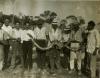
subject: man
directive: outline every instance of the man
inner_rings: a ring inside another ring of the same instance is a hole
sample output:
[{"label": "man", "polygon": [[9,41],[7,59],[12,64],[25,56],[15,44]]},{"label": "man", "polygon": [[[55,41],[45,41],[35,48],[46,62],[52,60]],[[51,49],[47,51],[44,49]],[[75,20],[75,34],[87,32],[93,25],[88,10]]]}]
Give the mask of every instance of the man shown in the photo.
[{"label": "man", "polygon": [[21,36],[21,40],[23,52],[24,65],[24,69],[27,70],[29,70],[29,72],[32,68],[32,47],[33,49],[32,45],[33,47],[31,39],[28,34],[28,32],[29,34],[31,30],[30,29],[30,23],[26,21],[25,24],[24,30],[22,30]]},{"label": "man", "polygon": [[50,44],[54,44],[53,45],[51,49],[49,49],[49,54],[48,54],[50,62],[51,71],[51,75],[52,74],[56,73],[54,72],[55,70],[55,64],[58,70],[60,69],[60,55],[61,47],[62,33],[61,29],[59,27],[59,23],[57,19],[54,19],[53,23],[52,24],[51,28],[49,32],[49,38]]},{"label": "man", "polygon": [[2,29],[5,33],[4,34],[4,39],[6,44],[4,46],[4,67],[6,68],[8,65],[8,57],[10,45],[9,44],[9,40],[11,36],[12,32],[12,27],[10,25],[10,20],[7,18],[6,18],[2,27]]},{"label": "man", "polygon": [[78,23],[74,23],[76,24],[71,24],[71,28],[70,39],[70,45],[71,49],[70,54],[70,69],[69,73],[72,73],[75,69],[75,65],[74,67],[75,63],[75,60],[77,60],[77,63],[78,75],[81,75],[81,65],[82,61],[84,58],[84,52],[82,50],[82,40],[83,42],[82,36],[82,32],[80,28]]},{"label": "man", "polygon": [[88,22],[87,33],[88,33],[87,40],[87,56],[89,64],[89,66],[91,73],[91,78],[96,78],[96,59],[98,50],[100,46],[100,35],[97,29],[95,29],[95,22],[94,21],[90,21]]},{"label": "man", "polygon": [[18,57],[19,55],[21,62],[22,65],[23,63],[22,52],[21,47],[22,49],[21,44],[21,34],[20,27],[20,23],[21,22],[17,21],[15,22],[15,26],[12,31],[12,37],[14,37],[10,39],[10,50],[11,48],[9,55],[9,62],[11,59],[11,64],[10,68],[13,69],[15,68],[16,64],[16,57]]},{"label": "man", "polygon": [[0,70],[1,72],[3,68],[4,58],[4,46],[3,42],[4,38],[4,32],[1,28],[3,24],[2,20],[0,20]]},{"label": "man", "polygon": [[63,44],[62,50],[64,55],[63,58],[62,63],[63,67],[67,69],[68,71],[69,67],[69,63],[70,53],[70,49],[67,48],[68,45],[69,47],[69,42],[70,32],[70,28],[64,28],[62,33],[63,39],[62,38]]},{"label": "man", "polygon": [[[36,37],[36,40],[35,40],[38,45],[42,47],[46,47],[47,45],[47,38],[46,27],[44,25],[44,20],[41,18],[40,17],[37,23],[37,27],[34,28],[34,33]],[[43,69],[45,69],[46,57],[46,51],[41,50],[40,48],[36,48],[37,54],[37,63],[40,70]]]}]

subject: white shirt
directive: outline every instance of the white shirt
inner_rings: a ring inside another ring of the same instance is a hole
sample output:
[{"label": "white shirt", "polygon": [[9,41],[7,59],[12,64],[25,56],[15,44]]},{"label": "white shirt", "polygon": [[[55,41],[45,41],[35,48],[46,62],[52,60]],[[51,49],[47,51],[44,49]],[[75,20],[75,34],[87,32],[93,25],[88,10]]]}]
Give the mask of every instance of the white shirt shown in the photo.
[{"label": "white shirt", "polygon": [[83,38],[82,40],[82,34],[83,30],[82,32],[80,28],[79,30],[75,32],[75,31],[72,30],[70,34],[70,40],[73,41],[77,41],[82,42]]},{"label": "white shirt", "polygon": [[3,24],[2,29],[5,33],[4,36],[4,38],[5,40],[11,38],[7,35],[9,34],[10,35],[12,35],[12,27],[10,26],[5,26],[5,24]]},{"label": "white shirt", "polygon": [[21,39],[22,43],[24,41],[29,41],[30,39],[31,38],[27,35],[27,31],[29,30],[22,30],[21,33]]},{"label": "white shirt", "polygon": [[58,28],[55,30],[54,31],[53,27],[49,33],[50,42],[51,41],[55,41],[56,40],[61,41],[62,39],[62,31]]},{"label": "white shirt", "polygon": [[12,34],[13,38],[17,38],[15,39],[21,38],[21,30],[19,29],[20,30],[14,29],[13,28]]},{"label": "white shirt", "polygon": [[69,39],[70,34],[66,34],[64,32],[63,35],[62,34],[64,42],[67,42]]},{"label": "white shirt", "polygon": [[94,29],[90,31],[89,30],[89,34],[87,38],[87,52],[92,53],[93,53],[96,47],[99,48],[100,46],[100,35],[98,31],[99,30]]},{"label": "white shirt", "polygon": [[0,40],[3,40],[4,38],[4,32],[1,28],[0,30]]},{"label": "white shirt", "polygon": [[31,30],[22,30],[21,33],[21,39],[22,43],[24,41],[29,41],[31,39],[28,35],[28,33],[32,35],[33,38],[35,38],[34,32]]},{"label": "white shirt", "polygon": [[33,38],[34,40],[36,38],[35,34],[33,30],[29,30],[28,29],[27,34],[30,34]]},{"label": "white shirt", "polygon": [[37,27],[34,29],[34,33],[36,37],[36,39],[40,40],[43,39],[41,40],[46,40],[46,27],[42,27],[41,29]]}]

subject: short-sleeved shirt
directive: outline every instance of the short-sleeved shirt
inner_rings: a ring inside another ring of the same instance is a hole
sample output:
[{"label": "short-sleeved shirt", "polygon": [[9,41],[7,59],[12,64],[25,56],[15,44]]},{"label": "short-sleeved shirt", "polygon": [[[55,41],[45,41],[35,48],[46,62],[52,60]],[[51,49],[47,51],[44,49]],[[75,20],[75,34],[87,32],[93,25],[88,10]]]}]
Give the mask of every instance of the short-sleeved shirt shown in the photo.
[{"label": "short-sleeved shirt", "polygon": [[[5,23],[2,27],[2,29],[5,33],[4,34],[4,39],[6,40],[11,38],[8,36],[11,35],[12,35],[12,27],[10,26],[5,26]],[[9,35],[8,35],[8,34],[9,34]]]}]

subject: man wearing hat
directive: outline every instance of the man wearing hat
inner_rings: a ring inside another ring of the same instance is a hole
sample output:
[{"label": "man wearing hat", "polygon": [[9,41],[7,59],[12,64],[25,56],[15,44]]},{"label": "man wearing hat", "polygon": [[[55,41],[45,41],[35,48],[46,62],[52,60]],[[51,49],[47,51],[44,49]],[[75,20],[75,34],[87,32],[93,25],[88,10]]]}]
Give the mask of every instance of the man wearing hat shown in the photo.
[{"label": "man wearing hat", "polygon": [[50,62],[51,72],[53,75],[55,72],[54,73],[55,67],[56,64],[57,69],[60,69],[60,54],[61,44],[62,36],[62,32],[60,28],[59,27],[59,20],[58,19],[54,19],[54,21],[52,23],[51,28],[49,32],[49,38],[50,44],[54,44],[53,45],[51,49],[49,49],[49,54],[48,54]]},{"label": "man wearing hat", "polygon": [[82,32],[80,28],[78,23],[72,23],[71,26],[70,40],[70,45],[71,49],[70,54],[70,69],[69,73],[72,73],[75,69],[75,65],[74,67],[75,63],[74,65],[75,61],[76,59],[77,61],[78,76],[79,75],[81,75],[81,66],[82,60],[83,60],[85,55],[83,51],[82,50],[82,44],[83,40],[82,36]]},{"label": "man wearing hat", "polygon": [[[36,38],[35,40],[38,45],[44,48],[45,47],[47,46],[47,38],[46,27],[44,26],[44,22],[45,22],[43,18],[44,17],[40,17],[38,20],[37,25],[34,29],[34,31]],[[40,48],[36,48],[37,54],[37,63],[40,70],[45,68],[46,58],[46,51],[41,50]]]},{"label": "man wearing hat", "polygon": [[69,61],[70,53],[70,49],[67,48],[67,45],[69,48],[69,41],[70,31],[71,31],[69,26],[66,26],[66,22],[67,24],[66,20],[62,20],[60,25],[62,29],[62,39],[63,45],[62,50],[63,54],[62,52],[62,58],[61,62],[62,66],[68,70],[69,68]]}]

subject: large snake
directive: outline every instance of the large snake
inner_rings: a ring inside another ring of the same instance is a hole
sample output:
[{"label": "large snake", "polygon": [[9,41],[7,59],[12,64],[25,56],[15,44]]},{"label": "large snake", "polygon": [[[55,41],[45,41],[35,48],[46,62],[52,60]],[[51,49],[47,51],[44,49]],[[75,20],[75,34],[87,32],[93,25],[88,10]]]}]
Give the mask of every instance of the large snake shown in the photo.
[{"label": "large snake", "polygon": [[38,45],[34,39],[33,39],[32,35],[28,33],[27,35],[30,37],[34,45],[38,48],[42,50],[47,50],[51,48],[52,48],[53,44],[51,44],[45,48],[42,47]]},{"label": "large snake", "polygon": [[[38,45],[34,39],[31,34],[28,33],[27,35],[30,37],[34,45],[38,48],[42,50],[47,50],[51,48],[52,48],[55,43],[49,43],[51,44],[49,45],[48,46],[44,48]],[[59,47],[63,47],[62,43],[60,46],[59,43],[56,43]],[[68,46],[67,44],[66,47],[71,50],[74,50]]]}]

